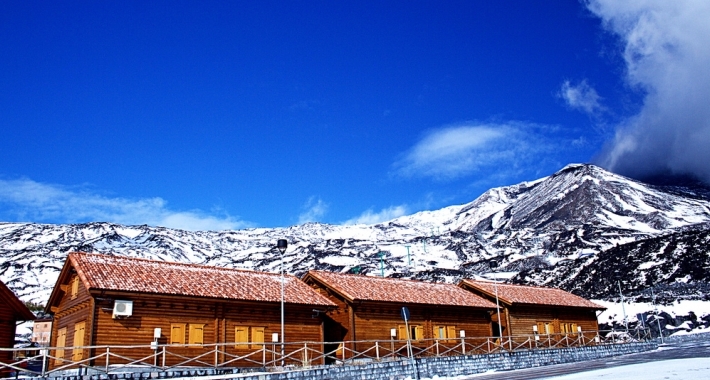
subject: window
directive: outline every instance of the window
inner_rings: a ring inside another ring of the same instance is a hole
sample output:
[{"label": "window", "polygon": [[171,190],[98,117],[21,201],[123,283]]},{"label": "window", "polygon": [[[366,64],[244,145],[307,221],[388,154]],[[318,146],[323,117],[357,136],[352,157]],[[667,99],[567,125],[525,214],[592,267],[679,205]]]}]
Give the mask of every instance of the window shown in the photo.
[{"label": "window", "polygon": [[[84,346],[85,326],[85,322],[80,322],[75,324],[74,332],[73,345],[75,347]],[[73,348],[72,359],[74,361],[79,361],[83,359],[83,349],[79,348]]]},{"label": "window", "polygon": [[262,344],[264,343],[264,332],[265,328],[261,327],[251,327],[252,343],[251,348],[253,349],[257,349],[262,348]]},{"label": "window", "polygon": [[172,323],[171,326],[170,344],[185,344],[185,323]]},{"label": "window", "polygon": [[406,325],[398,325],[398,339],[401,340],[411,339],[414,340],[419,340],[424,338],[424,330],[422,326],[418,325],[409,325],[409,335],[407,335]]},{"label": "window", "polygon": [[[237,326],[235,329],[235,343],[246,343],[249,342],[248,335],[248,327],[242,326]],[[245,349],[249,346],[246,344],[236,344],[234,348],[241,349]]]},{"label": "window", "polygon": [[442,340],[446,339],[450,340],[456,338],[456,326],[434,326],[433,331],[433,337],[436,339]]},{"label": "window", "polygon": [[545,334],[549,335],[554,333],[554,326],[552,322],[537,322],[537,323],[538,334]]},{"label": "window", "polygon": [[67,330],[65,326],[57,331],[57,335],[56,348],[57,346],[55,364],[57,365],[61,365],[63,361],[65,352],[63,348],[66,344],[66,334]]},{"label": "window", "polygon": [[577,324],[575,323],[561,323],[560,325],[561,331],[562,333],[567,334],[574,334],[578,332],[577,329]]},{"label": "window", "polygon": [[71,299],[75,299],[78,295],[79,287],[79,278],[78,276],[74,276],[72,280],[71,287],[71,294],[70,292]]},{"label": "window", "polygon": [[[253,349],[261,349],[263,346],[265,335],[265,328],[263,327],[235,326],[235,348],[240,349],[252,348]],[[249,333],[251,333],[251,341],[249,338]],[[246,344],[251,342],[251,345]]]},{"label": "window", "polygon": [[189,339],[188,341],[190,345],[196,344],[200,344],[198,345],[204,344],[204,328],[205,324],[192,324],[192,322],[189,326]]}]

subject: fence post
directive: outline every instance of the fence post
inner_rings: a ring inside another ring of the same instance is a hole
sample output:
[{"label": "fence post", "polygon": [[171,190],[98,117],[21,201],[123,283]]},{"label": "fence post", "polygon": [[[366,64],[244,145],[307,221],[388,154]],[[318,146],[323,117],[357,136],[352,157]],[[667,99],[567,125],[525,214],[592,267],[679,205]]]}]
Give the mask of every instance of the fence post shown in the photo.
[{"label": "fence post", "polygon": [[310,365],[308,358],[308,350],[307,343],[304,343],[304,347],[303,362],[302,366],[305,367]]},{"label": "fence post", "polygon": [[487,350],[490,355],[491,351],[490,338],[491,337],[487,338]]},{"label": "fence post", "polygon": [[437,340],[435,340],[435,345],[436,357],[440,356],[439,355],[439,341]]},{"label": "fence post", "polygon": [[219,348],[217,344],[215,342],[215,347],[214,362],[214,366],[215,370],[217,369],[218,365],[218,358]]},{"label": "fence post", "polygon": [[162,364],[163,370],[166,366],[166,346],[163,346],[162,355]]},{"label": "fence post", "polygon": [[380,360],[379,347],[378,341],[375,342],[376,358],[378,362]]},{"label": "fence post", "polygon": [[262,347],[262,366],[265,367],[266,361],[266,348],[265,350],[266,344],[263,344]]},{"label": "fence post", "polygon": [[108,345],[106,348],[105,371],[107,375],[109,371],[110,361],[110,348]]},{"label": "fence post", "polygon": [[465,338],[461,338],[462,351],[462,355],[466,355],[465,342]]},{"label": "fence post", "polygon": [[42,356],[42,371],[41,373],[43,378],[46,374],[46,369],[48,360],[47,356],[48,352],[48,349],[44,348],[46,349],[41,350]]}]

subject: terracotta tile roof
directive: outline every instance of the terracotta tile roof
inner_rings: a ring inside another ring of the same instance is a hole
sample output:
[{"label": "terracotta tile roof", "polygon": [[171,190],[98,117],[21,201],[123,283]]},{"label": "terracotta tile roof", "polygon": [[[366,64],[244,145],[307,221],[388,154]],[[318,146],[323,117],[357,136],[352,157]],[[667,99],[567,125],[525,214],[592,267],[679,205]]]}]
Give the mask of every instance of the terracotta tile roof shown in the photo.
[{"label": "terracotta tile roof", "polygon": [[[176,295],[250,301],[281,302],[281,274],[276,274],[179,263],[158,261],[103,254],[70,253],[68,258],[83,282],[88,289],[121,291],[143,293]],[[331,301],[316,292],[307,285],[294,276],[285,275],[285,303],[327,306],[335,306]]]},{"label": "terracotta tile roof", "polygon": [[[575,307],[595,309],[604,309],[606,308],[581,297],[560,289],[542,287],[504,284],[498,283],[497,288],[498,298],[502,303],[510,305],[522,304],[556,306]],[[495,295],[496,287],[494,282],[490,281],[478,281],[466,279],[460,282],[459,286],[475,288],[484,293],[489,295],[491,300]]]},{"label": "terracotta tile roof", "polygon": [[35,315],[31,312],[23,302],[0,280],[0,301],[5,305],[2,307],[9,307],[17,321],[27,321],[36,319]]},{"label": "terracotta tile roof", "polygon": [[360,275],[344,274],[311,270],[303,278],[311,277],[351,301],[371,301],[394,302],[405,304],[443,305],[452,306],[460,306],[484,308],[496,308],[494,304],[474,294],[452,284],[436,283],[431,283],[420,281],[386,278]]}]

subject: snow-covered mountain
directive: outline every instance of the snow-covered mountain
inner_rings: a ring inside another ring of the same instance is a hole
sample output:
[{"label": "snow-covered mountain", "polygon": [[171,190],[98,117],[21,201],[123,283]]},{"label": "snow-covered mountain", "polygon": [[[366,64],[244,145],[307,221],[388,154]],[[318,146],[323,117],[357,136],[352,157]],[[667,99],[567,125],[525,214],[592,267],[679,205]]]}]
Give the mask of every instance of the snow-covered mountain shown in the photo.
[{"label": "snow-covered mountain", "polygon": [[585,296],[600,298],[613,296],[617,277],[642,298],[647,287],[655,286],[659,292],[671,288],[673,296],[702,297],[710,281],[709,256],[706,250],[710,231],[710,203],[702,191],[687,188],[650,186],[603,170],[591,165],[569,165],[551,176],[535,181],[489,190],[471,203],[422,212],[374,225],[333,225],[310,223],[287,228],[192,232],[156,227],[93,223],[73,225],[54,225],[23,223],[0,223],[0,278],[23,299],[45,303],[68,251],[86,251],[275,272],[280,269],[281,255],[274,247],[277,239],[288,238],[289,248],[283,257],[286,272],[299,275],[314,269],[448,281],[490,272],[490,261],[500,262],[497,271],[507,273],[513,282],[555,285]]}]

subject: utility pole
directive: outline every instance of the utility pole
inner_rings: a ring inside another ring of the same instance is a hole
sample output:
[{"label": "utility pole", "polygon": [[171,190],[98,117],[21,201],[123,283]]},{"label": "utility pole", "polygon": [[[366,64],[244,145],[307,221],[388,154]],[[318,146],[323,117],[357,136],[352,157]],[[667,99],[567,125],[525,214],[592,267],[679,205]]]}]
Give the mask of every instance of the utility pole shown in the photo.
[{"label": "utility pole", "polygon": [[624,297],[621,288],[620,284],[620,280],[617,280],[622,308],[624,325],[625,325],[626,332],[628,335],[628,327],[627,316],[625,310]]},{"label": "utility pole", "polygon": [[660,320],[660,316],[655,301],[655,294],[652,287],[651,287],[653,306],[654,304],[654,309],[656,313],[656,319],[660,337],[661,341],[661,345],[662,344],[664,343],[663,332],[661,328]]},{"label": "utility pole", "polygon": [[379,253],[380,261],[381,277],[384,277],[384,265],[383,261],[384,253],[385,253],[384,251],[380,251]]},{"label": "utility pole", "polygon": [[411,266],[411,262],[410,251],[410,245],[406,245],[407,252],[408,266],[412,267]]}]

